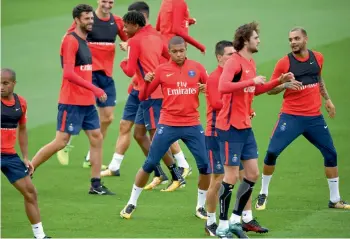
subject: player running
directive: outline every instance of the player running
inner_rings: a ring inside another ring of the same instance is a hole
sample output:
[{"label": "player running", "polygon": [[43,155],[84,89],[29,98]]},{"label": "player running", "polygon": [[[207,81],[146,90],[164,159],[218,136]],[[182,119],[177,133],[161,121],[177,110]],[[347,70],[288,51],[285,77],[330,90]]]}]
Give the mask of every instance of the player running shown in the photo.
[{"label": "player running", "polygon": [[94,21],[93,8],[85,4],[80,4],[73,9],[73,17],[76,24],[75,30],[64,37],[61,47],[61,61],[63,69],[63,75],[58,107],[57,126],[56,138],[37,152],[32,161],[34,168],[36,168],[47,160],[58,151],[64,148],[72,135],[77,135],[83,128],[90,142],[91,158],[91,186],[89,194],[104,195],[114,195],[106,187],[101,184],[100,176],[100,172],[102,160],[102,147],[103,137],[100,128],[100,124],[98,114],[95,105],[95,96],[102,102],[107,101],[107,94],[101,89],[92,84],[92,57],[86,40],[88,33],[92,30],[92,26]]},{"label": "player running", "polygon": [[308,37],[304,28],[294,28],[289,33],[289,41],[292,52],[278,61],[271,79],[274,80],[289,70],[294,74],[297,81],[302,83],[303,87],[298,87],[292,83],[287,83],[277,87],[269,92],[270,95],[278,94],[284,91],[284,98],[280,115],[273,132],[264,161],[264,165],[262,177],[262,187],[256,205],[256,210],[265,210],[267,201],[269,184],[274,171],[277,157],[282,153],[285,148],[297,138],[302,135],[311,143],[319,149],[324,158],[325,173],[327,178],[330,192],[329,208],[345,209],[350,210],[350,205],[341,199],[339,191],[339,180],[337,164],[337,153],[327,125],[321,112],[322,101],[321,100],[321,95],[326,102],[325,106],[330,118],[335,118],[335,107],[332,102],[328,93],[323,79],[321,75],[324,60],[323,56],[320,52],[312,51],[307,48]]},{"label": "player running", "polygon": [[200,43],[193,38],[189,34],[189,26],[196,23],[196,19],[190,17],[188,8],[187,3],[183,0],[162,0],[162,2],[157,19],[156,28],[162,35],[166,37],[168,42],[173,36],[178,36],[182,37],[185,41],[198,49],[204,54],[206,50],[205,46]]},{"label": "player running", "polygon": [[[130,143],[131,130],[135,122],[134,137],[140,146],[146,145],[150,145],[150,138],[146,135],[147,132],[143,118],[138,116],[136,123],[135,120],[140,102],[138,96],[139,92],[138,81],[137,77],[134,76],[129,88],[129,95],[124,110],[123,116],[120,125],[120,130],[116,145],[116,149],[111,162],[105,171],[101,172],[101,176],[120,176],[120,167]],[[170,148],[173,155],[179,167],[180,172],[185,179],[192,172],[178,143],[176,142]],[[159,34],[149,23],[149,14],[150,10],[148,4],[142,1],[135,2],[128,7],[128,11],[137,11],[142,13],[146,20],[146,26],[149,30],[153,30],[155,34]],[[155,171],[155,176],[151,183],[144,188],[146,189],[153,189],[160,184],[165,184],[168,182],[168,178],[159,165]],[[126,51],[128,46],[127,41],[122,43],[120,43],[121,49]],[[162,57],[160,62],[167,62],[166,58]],[[148,152],[148,151],[144,151],[146,157]]]},{"label": "player running", "polygon": [[[232,57],[226,62],[219,80],[219,90],[223,95],[222,100],[223,106],[218,115],[216,124],[216,128],[219,138],[220,153],[223,157],[225,164],[224,169],[225,173],[221,188],[220,196],[219,200],[220,204],[220,222],[216,232],[217,236],[221,237],[230,236],[232,233],[241,238],[245,238],[246,236],[240,224],[242,212],[250,197],[254,186],[259,174],[257,159],[257,146],[251,124],[251,106],[254,96],[264,93],[283,83],[290,81],[293,77],[292,73],[285,74],[275,80],[265,84],[265,77],[256,75],[256,67],[253,58],[253,54],[257,52],[260,41],[258,33],[258,25],[255,21],[241,26],[236,30],[233,43],[234,47],[237,52],[233,53]],[[239,176],[239,167],[241,161],[244,168],[244,178],[238,189],[234,209],[229,221],[228,220],[228,212],[232,190]]]},{"label": "player running", "polygon": [[[111,13],[114,4],[114,0],[97,0],[98,5],[97,9],[93,12],[94,20],[92,31],[88,32],[87,39],[92,56],[92,66],[93,70],[92,77],[92,81],[94,85],[104,90],[107,95],[107,100],[102,103],[97,97],[96,102],[100,119],[101,131],[104,139],[106,136],[107,130],[114,118],[114,110],[116,103],[116,92],[115,83],[113,79],[113,69],[115,54],[115,44],[117,36],[123,41],[127,41],[127,37],[123,31],[123,22],[121,18]],[[57,155],[60,162],[65,165],[69,163],[69,151],[72,149],[71,140],[63,150],[59,151]],[[88,168],[91,166],[90,159],[90,152],[89,150],[83,164],[83,168]],[[74,30],[77,25],[74,21],[68,32],[70,32]]]},{"label": "player running", "polygon": [[186,42],[180,37],[176,36],[171,39],[169,43],[169,51],[171,55],[171,61],[162,65],[158,66],[154,73],[149,73],[145,76],[145,80],[149,81],[154,80],[145,87],[143,91],[140,91],[140,99],[147,99],[160,85],[164,96],[159,123],[154,137],[152,142],[148,156],[142,168],[137,173],[129,201],[119,215],[123,218],[130,219],[132,214],[136,208],[138,198],[147,182],[150,175],[163,156],[167,151],[172,143],[180,139],[182,139],[195,158],[199,172],[198,195],[198,199],[196,209],[196,214],[204,214],[206,193],[210,183],[209,164],[208,158],[205,152],[205,142],[204,131],[199,120],[199,113],[197,109],[199,105],[199,100],[198,96],[199,92],[198,83],[206,83],[208,76],[203,66],[197,62],[190,60],[186,58]]},{"label": "player running", "polygon": [[[28,159],[28,137],[26,125],[27,104],[24,98],[14,93],[14,89],[16,82],[16,74],[12,69],[3,68],[1,71],[1,157],[0,162],[1,166],[1,170],[15,188],[23,195],[26,214],[32,226],[34,237],[38,239],[48,238],[44,232],[40,216],[40,211],[38,205],[36,190],[29,175],[33,172],[33,165]],[[17,130],[18,128],[18,141],[22,155],[23,161],[16,152],[15,147]]]},{"label": "player running", "polygon": [[[207,210],[208,218],[205,227],[206,233],[210,236],[216,236],[217,223],[216,222],[216,208],[219,196],[218,195],[224,175],[224,162],[221,160],[220,153],[219,143],[217,138],[217,134],[215,129],[216,119],[222,107],[221,95],[218,89],[219,79],[222,73],[224,65],[235,51],[232,42],[228,41],[219,41],[215,47],[215,54],[218,62],[218,66],[209,76],[207,84],[207,92],[206,96],[207,102],[207,125],[205,134],[206,136],[206,147],[209,157],[211,172],[211,180],[207,195]],[[261,226],[255,219],[253,219],[251,207],[251,195],[246,205],[242,214],[242,226],[245,231],[253,231],[261,233],[265,233],[269,230]],[[240,180],[243,181],[244,171],[241,163],[240,166]]]}]

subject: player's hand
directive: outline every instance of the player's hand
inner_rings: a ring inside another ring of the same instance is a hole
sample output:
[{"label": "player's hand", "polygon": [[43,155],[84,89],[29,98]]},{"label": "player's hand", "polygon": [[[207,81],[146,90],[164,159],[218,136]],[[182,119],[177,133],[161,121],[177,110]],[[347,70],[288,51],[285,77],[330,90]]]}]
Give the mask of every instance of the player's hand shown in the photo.
[{"label": "player's hand", "polygon": [[104,102],[106,102],[107,98],[107,96],[105,92],[103,95],[99,97],[99,101],[103,103]]},{"label": "player's hand", "polygon": [[121,42],[120,41],[119,46],[122,51],[127,51],[128,43],[126,42]]},{"label": "player's hand", "polygon": [[34,167],[32,163],[33,162],[31,162],[27,159],[25,159],[27,158],[23,159],[25,165],[28,169],[28,174],[31,175],[32,175],[34,171]]},{"label": "player's hand", "polygon": [[156,73],[150,72],[146,74],[144,78],[145,81],[148,82],[152,82],[153,78],[154,80],[155,74]]},{"label": "player's hand", "polygon": [[206,84],[204,84],[198,83],[199,90],[201,93],[205,93],[206,91]]},{"label": "player's hand", "polygon": [[254,111],[252,111],[250,115],[250,119],[252,119],[256,116],[256,112]]},{"label": "player's hand", "polygon": [[189,24],[190,26],[196,24],[197,20],[195,18],[191,18],[189,21]]},{"label": "player's hand", "polygon": [[292,81],[293,80],[295,80],[294,75],[292,72],[287,72],[289,73],[282,74],[279,79],[279,80],[281,84]]},{"label": "player's hand", "polygon": [[289,82],[284,83],[284,87],[285,89],[296,90],[300,90],[303,85],[301,84],[303,83],[295,80],[292,80]]},{"label": "player's hand", "polygon": [[326,102],[325,107],[328,113],[330,118],[334,118],[336,113],[335,107],[331,100],[329,98]]},{"label": "player's hand", "polygon": [[261,85],[265,83],[266,79],[266,77],[262,76],[258,76],[253,79],[253,80],[256,86],[257,85]]}]

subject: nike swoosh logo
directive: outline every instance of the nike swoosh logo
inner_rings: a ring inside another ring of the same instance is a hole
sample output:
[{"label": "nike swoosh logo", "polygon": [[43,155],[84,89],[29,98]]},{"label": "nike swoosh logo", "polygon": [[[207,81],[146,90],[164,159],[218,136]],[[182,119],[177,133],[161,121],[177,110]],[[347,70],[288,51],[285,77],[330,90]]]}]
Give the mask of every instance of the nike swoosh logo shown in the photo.
[{"label": "nike swoosh logo", "polygon": [[329,127],[328,126],[324,126],[325,129]]},{"label": "nike swoosh logo", "polygon": [[173,75],[175,73],[170,73],[172,74],[168,74],[165,76],[169,77]]},{"label": "nike swoosh logo", "polygon": [[94,189],[93,191],[100,195],[102,195],[106,193],[107,192],[101,191],[101,192]]}]

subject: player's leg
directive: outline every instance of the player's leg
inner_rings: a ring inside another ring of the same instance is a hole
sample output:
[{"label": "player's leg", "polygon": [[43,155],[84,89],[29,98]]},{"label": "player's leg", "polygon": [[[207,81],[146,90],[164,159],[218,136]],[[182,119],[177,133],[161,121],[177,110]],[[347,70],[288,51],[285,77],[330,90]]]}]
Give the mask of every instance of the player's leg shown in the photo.
[{"label": "player's leg", "polygon": [[32,159],[32,163],[35,169],[38,167],[56,153],[67,145],[71,135],[76,135],[80,132],[84,116],[81,114],[79,106],[71,105],[59,104],[58,109],[56,133],[55,139],[48,144],[41,148]]},{"label": "player's leg", "polygon": [[178,141],[175,142],[175,143],[171,145],[170,149],[173,156],[176,161],[177,164],[183,177],[185,178],[188,176],[192,174],[192,170],[188,163],[182,150]]},{"label": "player's leg", "polygon": [[138,98],[138,91],[132,90],[129,95],[123,110],[123,115],[121,120],[119,124],[119,133],[116,144],[115,148],[115,152],[111,161],[107,169],[101,172],[101,177],[108,176],[120,176],[120,167],[123,160],[124,156],[130,145],[131,139],[131,130],[134,124],[136,117],[137,112],[140,102]]},{"label": "player's leg", "polygon": [[221,186],[224,175],[224,166],[220,156],[220,149],[217,137],[206,136],[205,139],[206,143],[206,147],[209,159],[210,164],[211,179],[206,198],[207,212],[207,221],[205,226],[205,230],[208,236],[216,236],[217,223],[216,218],[216,209],[218,202],[219,195],[219,191]]},{"label": "player's leg", "polygon": [[195,159],[199,173],[198,183],[198,187],[197,202],[195,214],[198,218],[206,220],[207,218],[207,213],[205,209],[206,197],[207,191],[209,187],[210,183],[210,176],[211,178],[209,160],[208,156],[206,152],[206,146],[204,132],[202,125],[196,125],[198,126],[184,127],[181,128],[182,134],[182,139],[185,144],[188,148]]},{"label": "player's leg", "polygon": [[[123,218],[130,219],[132,214],[136,208],[138,199],[149,178],[150,175],[154,169],[159,163],[162,157],[168,150],[171,144],[177,140],[178,140],[178,132],[171,127],[170,126],[158,125],[159,127],[150,147],[149,153],[142,167],[138,172],[135,178],[135,181],[132,189],[130,198],[127,204],[124,208],[120,213],[120,216]],[[174,171],[179,174],[176,170]]]},{"label": "player's leg", "polygon": [[268,193],[269,186],[272,175],[275,169],[276,162],[277,158],[287,146],[303,133],[304,127],[301,120],[299,116],[290,115],[282,113],[279,118],[273,130],[272,136],[270,140],[266,155],[264,160],[264,164],[262,176],[262,184],[261,188],[255,208],[258,210],[263,210],[266,208]]},{"label": "player's leg", "polygon": [[102,163],[102,152],[103,138],[102,134],[100,130],[100,124],[98,114],[95,106],[85,106],[84,109],[84,117],[82,125],[82,128],[85,132],[89,140],[90,145],[90,149],[91,177],[91,186],[88,194],[101,195],[114,195],[108,188],[101,184],[100,172]]},{"label": "player's leg", "polygon": [[72,144],[73,136],[71,136],[68,142],[65,147],[57,152],[57,158],[60,164],[63,165],[68,165],[69,163],[69,153],[73,150],[74,146]]},{"label": "player's leg", "polygon": [[337,153],[333,143],[333,141],[329,131],[329,129],[322,115],[316,117],[305,117],[305,121],[306,129],[303,135],[310,142],[318,148],[322,154],[324,158],[325,173],[328,181],[330,196],[329,205],[328,203],[329,208],[345,209],[350,210],[350,205],[341,199],[339,188],[339,179],[337,163]]},{"label": "player's leg", "polygon": [[32,226],[33,233],[35,238],[47,238],[44,232],[43,227],[41,222],[40,211],[38,205],[37,197],[37,193],[31,180],[28,174],[28,170],[22,161],[17,154],[7,155],[1,154],[1,169],[8,179],[13,186],[23,195],[26,214]]},{"label": "player's leg", "polygon": [[[242,213],[242,227],[245,232],[252,231],[259,233],[267,233],[268,231],[268,229],[264,227],[261,226],[257,220],[253,218],[252,207],[252,195],[251,195]],[[244,168],[241,161],[239,175],[239,178],[241,183],[243,182],[244,174]]]}]

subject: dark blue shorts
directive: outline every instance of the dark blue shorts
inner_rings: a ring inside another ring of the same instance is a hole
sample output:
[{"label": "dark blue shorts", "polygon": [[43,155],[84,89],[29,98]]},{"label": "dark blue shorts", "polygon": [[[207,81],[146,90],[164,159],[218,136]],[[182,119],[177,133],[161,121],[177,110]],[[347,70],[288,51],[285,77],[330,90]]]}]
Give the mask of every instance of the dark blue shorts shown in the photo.
[{"label": "dark blue shorts", "polygon": [[1,170],[5,175],[7,177],[11,184],[15,183],[16,181],[29,175],[28,169],[20,158],[18,154],[1,154],[0,165],[1,163]]},{"label": "dark blue shorts", "polygon": [[147,130],[149,130],[156,129],[159,121],[162,104],[163,100],[161,99],[148,99],[150,100],[143,101],[140,103],[138,111],[136,116],[135,123],[136,124],[144,124]]},{"label": "dark blue shorts", "polygon": [[115,84],[114,80],[110,77],[106,75],[104,71],[93,71],[92,74],[92,83],[96,86],[100,88],[105,92],[107,96],[107,100],[105,102],[101,102],[96,97],[96,103],[98,107],[108,107],[115,106],[116,104],[116,91]]},{"label": "dark blue shorts", "polygon": [[[324,119],[323,115],[317,116],[299,116],[282,113],[279,118],[274,128],[268,148],[268,153],[272,154],[277,157],[284,149],[298,137],[302,135],[310,142],[319,149],[323,156],[325,160],[325,166],[333,167],[336,166],[336,160],[337,154],[327,124]],[[270,164],[265,156],[265,163]]]},{"label": "dark blue shorts", "polygon": [[[220,148],[219,141],[218,137],[212,136],[206,136],[206,147],[208,154],[210,165],[211,173],[214,174],[224,174],[224,158],[221,157],[220,152]],[[241,162],[240,164],[240,170],[244,169],[243,168],[243,166]]]},{"label": "dark blue shorts", "polygon": [[236,129],[235,127],[231,126],[229,130],[225,131],[224,130],[216,129],[219,137],[220,155],[223,160],[225,165],[232,166],[239,166],[241,160],[258,159],[258,150],[253,131],[251,128],[245,129]]},{"label": "dark blue shorts", "polygon": [[208,156],[206,152],[204,131],[202,125],[192,126],[186,126],[180,127],[170,126],[159,124],[151,144],[148,156],[143,166],[144,172],[151,173],[172,144],[180,139],[184,142],[194,157],[200,174],[210,174],[210,169]]},{"label": "dark blue shorts", "polygon": [[71,135],[78,135],[81,130],[92,130],[99,129],[100,127],[99,117],[95,105],[85,106],[72,105],[62,104],[58,104],[57,127],[57,131],[65,132]]},{"label": "dark blue shorts", "polygon": [[[131,93],[129,95],[124,108],[122,119],[125,120],[133,122],[135,122],[136,117],[137,113],[140,103],[140,101],[138,97],[139,93],[139,91],[132,89]],[[141,124],[144,124],[142,121]]]}]

